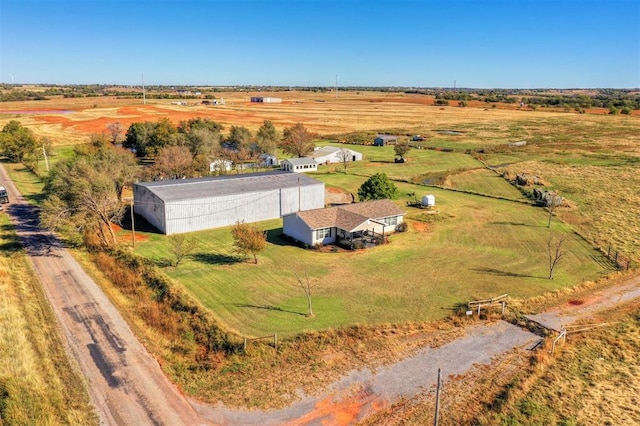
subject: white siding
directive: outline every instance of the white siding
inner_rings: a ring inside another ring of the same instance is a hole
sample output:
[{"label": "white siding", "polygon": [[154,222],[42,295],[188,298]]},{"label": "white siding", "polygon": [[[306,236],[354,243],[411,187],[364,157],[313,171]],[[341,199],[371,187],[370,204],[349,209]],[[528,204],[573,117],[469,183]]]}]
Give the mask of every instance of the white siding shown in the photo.
[{"label": "white siding", "polygon": [[302,221],[295,213],[283,216],[283,229],[286,230],[286,235],[287,235],[299,241],[312,247],[314,243],[313,238],[313,232],[307,225],[304,221]]},{"label": "white siding", "polygon": [[142,216],[151,224],[164,233],[166,232],[165,209],[164,202],[145,187],[137,185],[134,185],[134,197],[135,201],[134,208],[135,213]]},{"label": "white siding", "polygon": [[203,198],[195,200],[182,200],[165,203],[145,188],[140,186],[136,186],[136,200],[135,211],[146,218],[151,224],[167,235],[203,230],[232,225],[238,221],[243,221],[249,223],[272,219],[301,210],[308,210],[324,207],[324,183],[291,188],[275,189],[268,191],[264,191]]}]

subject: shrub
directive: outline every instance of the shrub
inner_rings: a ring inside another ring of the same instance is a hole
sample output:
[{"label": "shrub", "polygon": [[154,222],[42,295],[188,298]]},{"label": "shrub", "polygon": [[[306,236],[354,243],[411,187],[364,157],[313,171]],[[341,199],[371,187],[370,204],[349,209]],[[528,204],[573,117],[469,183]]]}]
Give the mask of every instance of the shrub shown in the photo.
[{"label": "shrub", "polygon": [[408,229],[408,223],[406,222],[402,222],[396,226],[396,231],[399,232],[406,232]]}]

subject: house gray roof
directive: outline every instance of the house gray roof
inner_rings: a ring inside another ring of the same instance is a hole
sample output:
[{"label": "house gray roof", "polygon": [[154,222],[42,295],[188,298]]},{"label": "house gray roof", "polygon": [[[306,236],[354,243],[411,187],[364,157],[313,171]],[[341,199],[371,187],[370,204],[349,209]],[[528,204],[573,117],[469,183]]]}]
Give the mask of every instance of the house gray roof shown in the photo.
[{"label": "house gray roof", "polygon": [[278,171],[268,172],[189,179],[184,179],[138,183],[134,185],[144,187],[166,202],[184,200],[196,199],[242,193],[247,193],[284,188],[324,185],[324,183],[304,175]]},{"label": "house gray roof", "polygon": [[390,135],[382,135],[380,134],[375,137],[384,140],[397,140],[398,138],[398,136]]},{"label": "house gray roof", "polygon": [[337,227],[349,231],[354,229],[367,220],[372,219],[377,220],[393,216],[402,216],[406,213],[390,200],[384,199],[358,203],[354,203],[335,207],[303,211],[295,213],[312,229],[318,229],[330,227]]},{"label": "house gray roof", "polygon": [[302,158],[291,158],[283,160],[283,162],[288,162],[295,166],[300,165],[318,164],[317,163],[313,158],[304,157]]}]

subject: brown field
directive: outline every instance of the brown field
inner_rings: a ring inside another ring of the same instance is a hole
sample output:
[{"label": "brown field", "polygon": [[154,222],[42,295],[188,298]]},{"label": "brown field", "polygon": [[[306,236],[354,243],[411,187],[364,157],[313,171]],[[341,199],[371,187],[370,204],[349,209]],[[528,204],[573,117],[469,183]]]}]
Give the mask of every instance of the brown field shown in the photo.
[{"label": "brown field", "polygon": [[[0,104],[0,126],[12,119],[17,119],[30,128],[39,136],[48,138],[57,146],[71,145],[86,142],[91,134],[105,132],[107,124],[118,121],[126,130],[132,122],[152,121],[165,117],[175,123],[197,117],[207,117],[224,125],[227,131],[233,125],[242,125],[255,132],[265,119],[271,120],[279,131],[298,122],[303,123],[308,129],[328,138],[351,132],[418,134],[426,136],[426,145],[464,149],[497,146],[511,141],[528,140],[532,143],[524,149],[489,153],[484,158],[490,165],[509,164],[509,171],[539,173],[567,198],[575,208],[563,212],[563,219],[574,226],[589,240],[606,248],[609,244],[635,258],[640,260],[640,228],[637,217],[640,201],[635,190],[640,183],[637,168],[640,154],[640,110],[629,116],[610,116],[605,109],[596,109],[585,115],[540,107],[535,111],[520,109],[518,104],[487,104],[473,100],[463,109],[454,101],[447,107],[433,106],[434,97],[414,94],[378,92],[337,92],[284,91],[280,92],[217,92],[216,97],[224,99],[226,105],[203,105],[200,100],[189,100],[189,105],[173,105],[174,100],[147,100],[146,106],[140,99],[125,99],[113,97],[67,98],[59,97],[44,101],[9,102]],[[482,192],[486,190],[474,176],[453,176],[454,182],[464,178],[464,186]],[[259,104],[249,102],[250,96],[265,95],[283,98],[280,104]],[[446,129],[464,132],[458,136],[444,135],[437,131]]]},{"label": "brown field", "polygon": [[[225,99],[225,105],[204,105],[198,100],[189,100],[189,105],[172,105],[173,100],[147,100],[146,106],[140,99],[125,99],[112,97],[70,98],[59,97],[44,101],[5,102],[0,107],[0,125],[11,119],[17,119],[34,130],[38,135],[48,137],[57,145],[67,145],[85,142],[88,134],[105,132],[107,123],[118,121],[126,128],[135,121],[155,121],[160,118],[167,118],[175,123],[197,117],[206,117],[223,124],[227,129],[232,125],[242,125],[255,132],[265,119],[271,119],[279,130],[301,121],[310,130],[323,135],[331,135],[357,131],[402,131],[410,133],[425,133],[439,129],[447,129],[463,124],[489,126],[520,119],[545,118],[569,115],[559,110],[540,109],[536,111],[520,110],[518,104],[498,104],[496,108],[490,108],[484,102],[470,101],[467,108],[459,108],[456,101],[445,107],[432,106],[434,98],[430,96],[398,93],[352,92],[323,93],[286,91],[267,94],[284,99],[282,104],[257,104],[248,102],[251,96],[265,93],[237,92],[217,93],[217,97]],[[604,114],[606,110],[594,110],[593,113]]]}]

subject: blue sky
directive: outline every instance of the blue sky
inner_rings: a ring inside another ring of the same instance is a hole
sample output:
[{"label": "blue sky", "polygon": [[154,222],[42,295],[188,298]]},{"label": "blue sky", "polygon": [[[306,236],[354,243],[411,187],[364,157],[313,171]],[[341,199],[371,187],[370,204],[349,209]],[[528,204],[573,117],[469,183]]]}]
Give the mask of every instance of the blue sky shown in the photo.
[{"label": "blue sky", "polygon": [[0,81],[20,83],[89,84],[139,84],[143,73],[146,84],[197,85],[260,85],[333,86],[338,75],[338,86],[392,86],[453,87],[494,88],[640,88],[640,1],[636,0],[420,0],[292,0],[0,0]]}]

